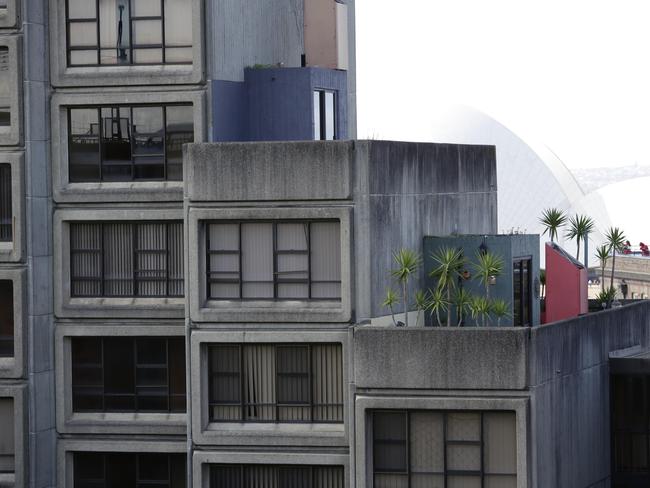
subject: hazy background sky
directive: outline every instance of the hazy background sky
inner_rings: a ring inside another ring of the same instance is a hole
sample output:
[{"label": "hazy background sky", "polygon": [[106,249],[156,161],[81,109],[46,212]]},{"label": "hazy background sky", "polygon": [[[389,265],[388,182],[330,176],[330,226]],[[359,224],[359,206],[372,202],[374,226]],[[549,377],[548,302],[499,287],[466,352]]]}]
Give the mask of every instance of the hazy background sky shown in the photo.
[{"label": "hazy background sky", "polygon": [[431,121],[437,105],[452,103],[468,105],[485,112],[516,132],[521,129],[549,147],[571,168],[650,164],[650,0],[608,1],[594,0],[357,0],[358,136],[415,141],[432,141]]}]

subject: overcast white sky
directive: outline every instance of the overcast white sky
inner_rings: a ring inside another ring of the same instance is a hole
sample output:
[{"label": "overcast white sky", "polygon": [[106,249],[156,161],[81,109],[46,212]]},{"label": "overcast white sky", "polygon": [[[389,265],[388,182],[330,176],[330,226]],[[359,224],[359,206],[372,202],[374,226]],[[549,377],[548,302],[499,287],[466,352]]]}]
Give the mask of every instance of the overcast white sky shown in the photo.
[{"label": "overcast white sky", "polygon": [[537,0],[357,0],[358,136],[417,141],[431,141],[431,117],[439,104],[459,103],[480,109],[513,129],[524,128],[526,133],[549,146],[571,168],[650,163],[650,0]]}]

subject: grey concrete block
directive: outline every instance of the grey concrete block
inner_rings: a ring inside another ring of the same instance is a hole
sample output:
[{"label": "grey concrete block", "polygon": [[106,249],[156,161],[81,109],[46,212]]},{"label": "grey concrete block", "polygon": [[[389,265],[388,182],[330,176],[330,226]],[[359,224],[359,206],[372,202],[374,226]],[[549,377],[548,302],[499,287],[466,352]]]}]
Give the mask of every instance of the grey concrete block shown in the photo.
[{"label": "grey concrete block", "polygon": [[33,197],[48,197],[50,194],[50,185],[49,178],[50,174],[49,153],[49,146],[47,141],[30,141],[26,148],[26,159],[27,163],[26,180],[26,195]]},{"label": "grey concrete block", "polygon": [[54,370],[47,371],[36,373],[30,375],[32,391],[33,413],[34,411],[33,426],[37,434],[43,431],[54,429],[54,410],[52,401],[55,397],[54,392]]},{"label": "grey concrete block", "polygon": [[31,367],[33,372],[38,373],[48,371],[54,368],[53,340],[54,328],[53,320],[51,315],[38,315],[30,317],[31,327],[30,331],[31,359]]},{"label": "grey concrete block", "polygon": [[384,388],[510,390],[524,390],[527,386],[527,361],[529,330],[524,328],[431,328],[405,329],[388,327],[357,326],[354,330],[355,385],[365,388]]},{"label": "grey concrete block", "polygon": [[27,118],[25,126],[25,139],[28,141],[44,141],[48,140],[50,136],[49,131],[50,128],[48,124],[49,116],[48,93],[48,89],[45,83],[40,81],[24,81],[25,113],[32,115]]},{"label": "grey concrete block", "polygon": [[38,2],[24,1],[24,19],[26,23],[44,24],[47,20],[47,2]]},{"label": "grey concrete block", "polygon": [[56,463],[56,430],[51,429],[29,435],[34,437],[35,449],[31,451],[33,458],[33,464],[35,468],[35,478],[32,485],[36,488],[46,488],[52,485],[55,479]]},{"label": "grey concrete block", "polygon": [[51,313],[53,309],[52,302],[52,286],[51,282],[52,272],[52,260],[50,256],[44,256],[40,257],[31,257],[29,263],[31,266],[31,286],[30,290],[31,296],[31,311],[36,315],[43,315]]},{"label": "grey concrete block", "polygon": [[51,200],[48,198],[37,198],[33,197],[29,199],[30,216],[29,221],[31,222],[30,229],[30,247],[32,257],[38,257],[51,256],[52,252],[52,221]]},{"label": "grey concrete block", "polygon": [[[46,26],[41,23],[29,22],[24,23],[24,46],[26,54],[25,75],[26,80],[44,82],[48,80],[48,72],[47,51],[46,44],[47,40],[46,31]],[[44,2],[33,2],[27,1],[27,6],[34,4],[41,4],[38,6],[33,5],[27,9],[30,14],[34,14],[38,11],[41,15],[42,21],[42,6]]]},{"label": "grey concrete block", "polygon": [[352,142],[319,142],[265,143],[254,143],[192,144],[185,147],[184,160],[187,164],[185,175],[187,197],[193,201],[270,201],[347,199],[351,198],[351,156]]}]

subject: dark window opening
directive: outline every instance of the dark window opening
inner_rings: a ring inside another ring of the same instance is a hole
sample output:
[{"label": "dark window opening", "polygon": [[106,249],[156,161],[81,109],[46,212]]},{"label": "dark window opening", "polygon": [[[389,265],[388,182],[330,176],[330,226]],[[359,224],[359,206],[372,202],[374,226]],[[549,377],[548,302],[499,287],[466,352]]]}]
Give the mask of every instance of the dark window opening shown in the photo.
[{"label": "dark window opening", "polygon": [[[11,95],[9,90],[11,85],[10,80],[10,76],[12,71],[9,61],[9,51],[8,47],[0,46],[0,127],[9,127],[11,124],[10,110],[11,100]],[[0,0],[0,8],[2,8],[1,4],[2,0]]]},{"label": "dark window opening", "polygon": [[211,421],[282,422],[292,423],[307,422],[343,422],[343,397],[342,350],[339,344],[282,345],[265,344],[221,344],[209,346],[209,415]]},{"label": "dark window opening", "polygon": [[229,221],[209,223],[206,228],[207,298],[224,300],[231,299],[251,300],[260,299],[289,300],[340,300],[341,293],[340,224],[336,221],[268,221],[248,222]]},{"label": "dark window opening", "polygon": [[183,268],[183,222],[146,222],[140,223],[86,222],[70,224],[71,272],[71,297],[182,297],[184,285]]},{"label": "dark window opening", "polygon": [[613,488],[633,488],[650,486],[650,375],[636,374],[617,375],[611,375],[611,413],[612,433],[611,440],[612,444]]},{"label": "dark window opening", "polygon": [[447,488],[456,487],[488,487],[515,488],[517,479],[516,468],[516,433],[514,412],[462,411],[395,411],[376,411],[372,413],[372,455],[374,488],[416,488],[424,486]]},{"label": "dark window opening", "polygon": [[66,0],[67,66],[99,66],[174,64],[192,64],[192,0]]},{"label": "dark window opening", "polygon": [[524,258],[522,259],[517,259],[513,261],[513,320],[514,326],[530,326],[532,323],[532,258]]},{"label": "dark window opening", "polygon": [[186,459],[184,454],[152,453],[87,452],[73,452],[73,470],[74,488],[184,488],[186,475]]},{"label": "dark window opening", "polygon": [[337,96],[336,92],[327,90],[314,90],[313,95],[314,127],[314,140],[333,140],[337,139],[336,130],[337,132]]},{"label": "dark window opening", "polygon": [[5,473],[13,473],[15,469],[15,441],[14,400],[10,397],[0,398],[0,474]]},{"label": "dark window opening", "polygon": [[13,237],[13,226],[12,203],[11,166],[8,164],[0,164],[0,242],[11,242]]},{"label": "dark window opening", "polygon": [[260,488],[264,487],[293,488],[344,488],[344,472],[342,466],[276,465],[234,465],[212,464],[210,468],[210,488]]},{"label": "dark window opening", "polygon": [[68,143],[69,161],[69,182],[170,181],[182,181],[182,144],[193,142],[194,134],[192,105],[151,105],[147,106],[117,106],[68,108],[69,139]]},{"label": "dark window opening", "polygon": [[185,412],[185,351],[183,338],[165,338],[153,337],[149,338],[101,337],[75,337],[71,339],[72,349],[72,378],[73,412]]},{"label": "dark window opening", "polygon": [[14,357],[14,315],[13,292],[13,282],[10,280],[0,280],[0,357]]}]

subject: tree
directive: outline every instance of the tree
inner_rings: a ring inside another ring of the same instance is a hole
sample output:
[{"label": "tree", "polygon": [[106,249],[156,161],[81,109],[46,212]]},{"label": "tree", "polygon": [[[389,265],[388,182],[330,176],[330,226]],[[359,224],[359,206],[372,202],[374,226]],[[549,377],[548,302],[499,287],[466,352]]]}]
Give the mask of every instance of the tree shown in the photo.
[{"label": "tree", "polygon": [[506,318],[511,316],[510,309],[510,304],[502,299],[497,299],[492,302],[492,312],[497,318],[497,326],[501,326],[501,319]]},{"label": "tree", "polygon": [[577,214],[569,219],[569,228],[566,233],[566,237],[570,239],[576,239],[577,249],[576,260],[579,260],[580,250],[580,244],[585,241],[593,230],[595,225],[593,220],[587,216]]},{"label": "tree", "polygon": [[[432,277],[437,279],[437,288],[445,291],[447,303],[451,303],[451,291],[456,287],[457,279],[461,276],[460,271],[465,262],[462,250],[458,248],[443,247],[430,254],[435,263],[435,268],[428,274]],[[447,314],[447,326],[451,326],[451,314]]]},{"label": "tree", "polygon": [[604,244],[598,247],[597,247],[595,256],[599,261],[600,265],[601,277],[601,291],[605,292],[605,269],[610,253],[610,247]]},{"label": "tree", "polygon": [[386,296],[381,306],[389,308],[393,322],[393,325],[397,325],[394,313],[394,306],[399,302],[399,298],[395,292],[391,289],[387,289]]},{"label": "tree", "polygon": [[409,305],[408,296],[408,282],[418,270],[422,261],[420,255],[413,250],[402,248],[397,252],[393,252],[393,259],[397,267],[391,271],[392,276],[401,284],[403,293],[405,324],[408,328],[408,309]]},{"label": "tree", "polygon": [[489,300],[490,296],[489,289],[491,279],[498,277],[502,273],[504,264],[502,259],[497,255],[489,251],[484,252],[479,252],[477,255],[477,260],[473,265],[475,272],[474,278],[480,281],[485,288],[485,297]]},{"label": "tree", "polygon": [[419,325],[420,317],[420,313],[427,309],[428,303],[427,293],[421,290],[417,290],[415,294],[414,299],[416,307],[417,312],[418,312],[416,320],[416,327],[420,326]]},{"label": "tree", "polygon": [[465,312],[469,309],[472,299],[472,295],[463,288],[459,288],[456,293],[454,297],[454,305],[456,309],[457,315],[457,326],[461,326]]},{"label": "tree", "polygon": [[436,286],[435,290],[429,290],[428,308],[432,316],[435,314],[437,320],[438,326],[442,326],[442,322],[440,316],[441,311],[448,313],[448,306],[449,304],[446,300],[445,294],[443,290],[437,287]]},{"label": "tree", "polygon": [[540,218],[540,222],[545,228],[543,235],[548,233],[552,243],[554,242],[558,235],[558,229],[566,223],[567,218],[563,211],[556,208],[550,208],[545,210],[544,211],[542,217]]},{"label": "tree", "polygon": [[478,324],[478,319],[481,318],[481,325],[484,326],[486,325],[486,318],[490,319],[488,318],[491,311],[492,306],[490,301],[487,297],[481,296],[474,296],[471,301],[469,305],[472,317],[477,320],[477,326]]},{"label": "tree", "polygon": [[613,288],[613,284],[615,269],[615,257],[617,252],[621,252],[625,244],[626,239],[624,234],[622,230],[617,227],[610,227],[606,233],[605,236],[606,241],[612,254],[612,268],[610,282],[610,288]]}]

